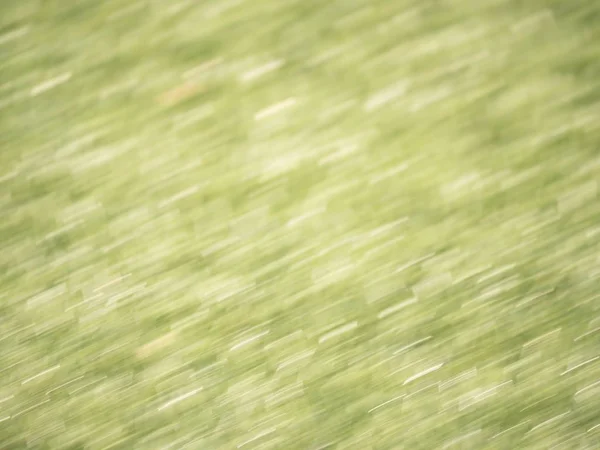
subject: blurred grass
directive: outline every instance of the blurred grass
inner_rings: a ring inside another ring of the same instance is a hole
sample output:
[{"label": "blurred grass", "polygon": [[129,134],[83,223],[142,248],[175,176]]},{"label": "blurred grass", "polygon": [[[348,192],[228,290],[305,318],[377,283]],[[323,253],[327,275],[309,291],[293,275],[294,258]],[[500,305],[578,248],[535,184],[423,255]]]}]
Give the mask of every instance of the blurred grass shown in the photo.
[{"label": "blurred grass", "polygon": [[600,282],[600,209],[597,192],[600,169],[600,3],[583,1],[453,0],[242,1],[4,0],[0,12],[0,448],[147,449],[277,448],[281,449],[600,448]]}]

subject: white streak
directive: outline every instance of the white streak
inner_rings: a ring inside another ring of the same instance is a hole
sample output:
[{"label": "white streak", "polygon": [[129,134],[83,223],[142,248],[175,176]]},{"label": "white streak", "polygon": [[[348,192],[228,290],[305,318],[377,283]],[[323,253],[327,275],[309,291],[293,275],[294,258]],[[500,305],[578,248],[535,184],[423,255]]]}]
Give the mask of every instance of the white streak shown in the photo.
[{"label": "white streak", "polygon": [[383,225],[374,229],[367,234],[370,237],[375,237],[388,232],[397,226],[410,220],[406,217],[396,221]]},{"label": "white streak", "polygon": [[230,348],[230,352],[238,349],[257,340],[266,335],[270,332],[269,331],[265,331],[242,341],[237,344],[236,344]]},{"label": "white streak", "polygon": [[442,382],[438,384],[438,389],[440,392],[445,389],[453,386],[467,379],[471,378],[476,377],[478,373],[476,368],[474,367],[446,381]]},{"label": "white streak", "polygon": [[106,377],[107,376],[102,376],[101,378],[94,380],[69,392],[69,395],[72,396],[76,393],[82,391],[91,386],[105,379]]},{"label": "white streak", "polygon": [[190,196],[198,192],[200,188],[199,186],[193,186],[183,190],[171,197],[159,203],[158,207],[161,208],[165,207],[173,203]]},{"label": "white streak", "polygon": [[479,278],[477,281],[478,284],[486,281],[496,276],[504,273],[514,268],[515,266],[514,264],[510,264],[499,268],[498,269],[491,272],[490,273]]},{"label": "white streak", "polygon": [[181,395],[165,403],[157,409],[160,411],[172,406],[175,404],[180,402],[195,395],[202,390],[202,386],[189,392]]},{"label": "white streak", "polygon": [[420,99],[414,102],[410,108],[411,112],[417,112],[423,109],[448,97],[453,92],[447,87],[445,88],[441,88],[432,92],[427,93],[419,97]]},{"label": "white streak", "polygon": [[28,412],[50,401],[51,400],[47,399],[34,405],[19,412],[18,412],[11,417],[14,418],[15,418]]},{"label": "white streak", "polygon": [[262,76],[268,73],[276,70],[280,68],[283,64],[283,60],[274,60],[263,65],[255,68],[242,74],[241,79],[242,82],[249,82]]},{"label": "white streak", "polygon": [[427,336],[427,337],[420,339],[409,344],[395,351],[393,354],[396,355],[415,346],[432,338],[432,336]]},{"label": "white streak", "polygon": [[537,293],[527,297],[516,306],[520,307],[525,305],[532,301],[554,292],[554,288],[548,290]]},{"label": "white streak", "polygon": [[390,315],[399,311],[407,306],[411,305],[417,302],[417,298],[411,298],[411,299],[401,302],[398,303],[383,310],[377,315],[378,319],[382,319]]},{"label": "white streak", "polygon": [[436,386],[439,383],[432,383],[418,390],[407,395],[406,398],[407,400],[412,397],[413,397],[422,392],[426,390]]},{"label": "white streak", "polygon": [[319,338],[319,344],[323,343],[330,339],[342,334],[350,331],[356,328],[358,324],[356,321],[350,323],[343,326],[337,328],[330,332],[325,334]]},{"label": "white streak", "polygon": [[318,163],[320,165],[324,165],[329,163],[338,161],[354,153],[358,150],[359,146],[356,144],[351,143],[343,146],[338,150],[320,159]]},{"label": "white streak", "polygon": [[1,36],[0,37],[0,44],[3,44],[19,38],[29,33],[29,27],[22,27],[15,30],[6,33]]},{"label": "white streak", "polygon": [[181,75],[183,79],[195,78],[207,71],[214,68],[224,62],[222,58],[214,58],[216,59],[209,60],[193,68],[186,71]]},{"label": "white streak", "polygon": [[[0,337],[0,342],[28,329],[33,327],[35,325],[31,324],[33,325],[28,325],[4,336],[1,339]],[[15,365],[15,364],[12,365],[8,367],[11,367]],[[7,368],[3,369],[6,370],[6,369]]]},{"label": "white streak", "polygon": [[270,106],[256,113],[255,118],[258,121],[277,114],[291,107],[296,105],[297,103],[296,99],[292,98],[288,99]]},{"label": "white streak", "polygon": [[31,307],[35,305],[41,303],[45,303],[58,297],[63,294],[67,292],[66,284],[64,283],[48,289],[34,296],[27,301],[27,307]]},{"label": "white streak", "polygon": [[398,369],[395,370],[388,375],[388,377],[407,369],[418,364],[423,361],[423,359],[419,359],[419,360],[413,362],[409,364],[403,366]]},{"label": "white streak", "polygon": [[326,208],[319,208],[317,209],[295,217],[291,219],[287,222],[286,226],[291,228],[300,223],[306,220],[316,216],[324,212]]},{"label": "white streak", "polygon": [[39,373],[23,381],[22,381],[21,385],[23,385],[35,379],[60,368],[60,365],[57,365],[53,367]]},{"label": "white streak", "polygon": [[408,169],[409,165],[406,163],[402,163],[385,171],[382,173],[378,174],[369,179],[369,183],[370,185],[378,183],[401,173]]},{"label": "white streak", "polygon": [[405,94],[408,86],[406,82],[402,81],[384,89],[384,90],[378,92],[369,98],[366,103],[364,107],[366,111],[371,111],[376,109],[389,103],[395,99],[400,97]]},{"label": "white streak", "polygon": [[596,386],[600,385],[600,381],[595,382],[577,391],[574,395],[576,396],[581,393],[586,391]]},{"label": "white streak", "polygon": [[79,380],[80,380],[85,377],[83,376],[79,376],[79,377],[64,383],[46,392],[46,395],[50,394],[50,393],[55,391],[61,388]]},{"label": "white streak", "polygon": [[561,330],[560,326],[559,328],[553,330],[537,337],[529,341],[524,344],[523,345],[524,348],[532,345],[537,343],[554,334],[561,331]]},{"label": "white streak", "polygon": [[483,272],[488,269],[492,267],[488,265],[474,270],[467,273],[457,278],[453,281],[453,284],[457,284]]},{"label": "white streak", "polygon": [[443,366],[443,362],[439,364],[424,370],[410,377],[404,381],[403,385],[405,385],[409,383],[410,382],[422,377],[439,369]]},{"label": "white streak", "polygon": [[600,357],[594,357],[575,366],[566,370],[560,374],[561,376],[566,374],[579,368],[595,361],[599,359],[600,359]]},{"label": "white streak", "polygon": [[581,335],[574,339],[574,341],[578,341],[596,332],[600,331],[600,327],[597,327]]},{"label": "white streak", "polygon": [[465,434],[445,443],[443,447],[441,448],[445,449],[471,437],[478,435],[481,431],[482,430],[476,430],[476,431]]},{"label": "white streak", "polygon": [[399,273],[422,262],[430,258],[436,254],[434,253],[430,253],[422,257],[412,261],[396,269],[395,273]]},{"label": "white streak", "polygon": [[563,417],[570,413],[570,411],[567,411],[567,412],[560,414],[545,421],[532,428],[528,433],[531,433],[536,430]]},{"label": "white streak", "polygon": [[386,405],[403,398],[406,395],[402,394],[400,395],[395,397],[376,406],[372,408],[367,412],[370,413]]},{"label": "white streak", "polygon": [[268,407],[272,407],[287,401],[295,397],[304,393],[304,386],[302,382],[294,384],[279,391],[266,397],[265,402]]},{"label": "white streak", "polygon": [[277,371],[278,371],[303,359],[311,357],[315,352],[314,350],[310,350],[310,351],[303,352],[288,359],[279,364],[276,370]]},{"label": "white streak", "polygon": [[570,192],[561,196],[557,199],[558,209],[560,213],[566,213],[585,204],[585,203],[593,201],[597,196],[598,186],[595,180],[585,184]]},{"label": "white streak", "polygon": [[279,346],[285,345],[291,341],[293,342],[297,340],[300,340],[304,338],[304,334],[303,330],[299,329],[281,338],[271,342],[265,346],[265,350],[270,350]]},{"label": "white streak", "polygon": [[259,433],[250,439],[238,445],[237,444],[237,448],[240,448],[250,443],[276,431],[276,430],[275,426],[271,428],[267,429]]},{"label": "white streak", "polygon": [[37,85],[32,88],[30,94],[31,96],[35,96],[54,88],[66,82],[71,78],[72,74],[71,72],[67,72],[56,77],[48,80]]}]

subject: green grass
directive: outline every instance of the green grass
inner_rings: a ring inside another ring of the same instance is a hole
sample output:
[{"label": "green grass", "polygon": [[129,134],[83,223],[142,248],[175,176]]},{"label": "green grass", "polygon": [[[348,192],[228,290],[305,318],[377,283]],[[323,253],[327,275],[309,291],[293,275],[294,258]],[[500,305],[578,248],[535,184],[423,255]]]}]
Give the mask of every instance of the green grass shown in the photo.
[{"label": "green grass", "polygon": [[264,0],[173,1],[3,0],[0,7],[0,443],[1,449],[456,449],[594,449],[600,447],[600,202],[600,3],[581,0],[352,0],[336,1]]}]

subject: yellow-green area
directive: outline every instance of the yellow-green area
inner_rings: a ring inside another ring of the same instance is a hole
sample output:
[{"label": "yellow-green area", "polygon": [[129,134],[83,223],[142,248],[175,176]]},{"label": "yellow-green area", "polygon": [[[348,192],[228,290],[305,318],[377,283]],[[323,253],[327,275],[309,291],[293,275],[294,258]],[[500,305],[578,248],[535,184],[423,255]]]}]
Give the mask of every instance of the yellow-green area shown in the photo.
[{"label": "yellow-green area", "polygon": [[366,449],[599,449],[600,441],[600,2],[589,0],[3,0],[0,4],[0,449]]}]

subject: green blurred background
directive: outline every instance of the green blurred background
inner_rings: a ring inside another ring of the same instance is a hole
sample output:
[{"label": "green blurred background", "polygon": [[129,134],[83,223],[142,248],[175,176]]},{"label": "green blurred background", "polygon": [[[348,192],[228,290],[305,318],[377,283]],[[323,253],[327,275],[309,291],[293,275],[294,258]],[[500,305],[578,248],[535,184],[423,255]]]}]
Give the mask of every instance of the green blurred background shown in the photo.
[{"label": "green blurred background", "polygon": [[600,104],[600,2],[587,0],[210,0],[2,0],[0,7],[0,448],[5,449],[583,449],[600,449]]}]

